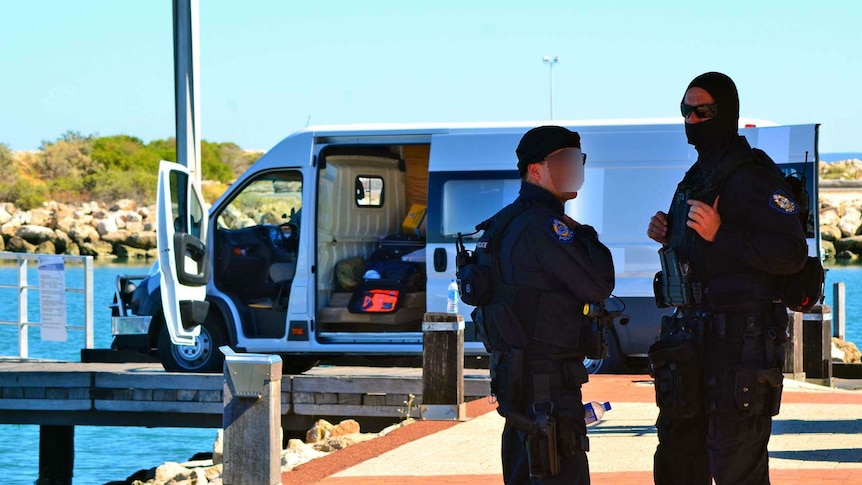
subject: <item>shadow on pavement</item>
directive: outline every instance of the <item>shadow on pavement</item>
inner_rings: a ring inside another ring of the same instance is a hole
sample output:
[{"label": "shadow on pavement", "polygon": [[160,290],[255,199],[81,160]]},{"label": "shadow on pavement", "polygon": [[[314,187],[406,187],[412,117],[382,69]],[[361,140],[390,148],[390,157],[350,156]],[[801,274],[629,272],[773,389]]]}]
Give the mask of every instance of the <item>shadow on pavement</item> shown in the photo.
[{"label": "shadow on pavement", "polygon": [[840,449],[825,449],[811,450],[781,451],[769,452],[769,458],[775,458],[803,461],[822,462],[859,463],[862,459],[862,449],[855,448],[842,448]]},{"label": "shadow on pavement", "polygon": [[789,420],[773,420],[772,435],[785,434],[809,434],[813,433],[826,434],[862,434],[862,419],[848,420],[804,420],[793,419]]}]

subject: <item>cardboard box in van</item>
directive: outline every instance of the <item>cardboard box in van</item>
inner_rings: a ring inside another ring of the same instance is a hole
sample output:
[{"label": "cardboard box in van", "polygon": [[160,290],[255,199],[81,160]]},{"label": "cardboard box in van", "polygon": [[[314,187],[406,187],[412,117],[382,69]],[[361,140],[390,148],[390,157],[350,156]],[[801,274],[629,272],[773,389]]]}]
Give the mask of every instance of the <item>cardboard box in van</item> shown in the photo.
[{"label": "cardboard box in van", "polygon": [[420,204],[412,204],[409,211],[402,224],[402,232],[410,234],[423,235],[424,231],[424,222],[427,206]]}]

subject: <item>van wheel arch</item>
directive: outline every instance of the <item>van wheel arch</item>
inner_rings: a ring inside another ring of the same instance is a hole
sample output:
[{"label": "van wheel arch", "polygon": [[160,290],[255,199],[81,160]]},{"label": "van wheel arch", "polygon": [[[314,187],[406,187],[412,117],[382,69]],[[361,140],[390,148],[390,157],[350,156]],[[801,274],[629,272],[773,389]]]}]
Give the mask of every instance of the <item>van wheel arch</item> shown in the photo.
[{"label": "van wheel arch", "polygon": [[195,345],[189,346],[178,346],[171,343],[169,334],[162,318],[157,342],[159,359],[166,371],[183,372],[223,373],[224,356],[218,347],[229,344],[229,335],[220,311],[210,311],[201,327],[201,333],[196,339]]}]

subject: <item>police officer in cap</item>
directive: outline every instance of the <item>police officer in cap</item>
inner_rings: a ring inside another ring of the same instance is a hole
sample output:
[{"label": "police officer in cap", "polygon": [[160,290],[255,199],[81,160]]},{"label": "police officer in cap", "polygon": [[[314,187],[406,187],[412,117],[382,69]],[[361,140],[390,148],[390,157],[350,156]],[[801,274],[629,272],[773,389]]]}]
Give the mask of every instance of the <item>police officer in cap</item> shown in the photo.
[{"label": "police officer in cap", "polygon": [[656,297],[661,306],[675,306],[674,316],[664,318],[661,339],[649,351],[660,413],[657,424],[659,443],[653,459],[655,484],[716,485],[769,484],[767,445],[771,432],[772,416],[779,413],[787,313],[780,299],[782,282],[804,266],[808,250],[798,208],[780,171],[764,152],[751,148],[746,139],[738,134],[739,100],[735,83],[725,74],[709,72],[696,77],[688,86],[681,104],[688,142],[695,147],[698,157],[677,188],[668,213],[658,212],[650,220],[647,235],[661,244],[662,272],[656,281]]},{"label": "police officer in cap", "polygon": [[578,223],[564,213],[565,202],[576,197],[583,184],[586,155],[581,152],[579,134],[558,126],[543,126],[529,130],[523,137],[516,150],[519,171],[522,181],[519,198],[485,222],[485,232],[477,245],[477,254],[493,252],[493,289],[490,303],[477,308],[473,319],[491,354],[492,390],[498,401],[498,412],[507,418],[502,437],[502,464],[505,484],[589,484],[589,472],[586,454],[588,450],[581,387],[589,378],[583,364],[585,339],[589,338],[589,322],[583,311],[585,303],[602,301],[609,297],[614,286],[614,268],[610,251],[601,243],[592,227]]}]

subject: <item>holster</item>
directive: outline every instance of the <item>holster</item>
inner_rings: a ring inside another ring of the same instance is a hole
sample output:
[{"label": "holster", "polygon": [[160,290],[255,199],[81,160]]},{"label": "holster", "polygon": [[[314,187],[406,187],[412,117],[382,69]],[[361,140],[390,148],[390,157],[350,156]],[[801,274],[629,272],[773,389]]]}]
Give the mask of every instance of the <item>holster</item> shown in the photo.
[{"label": "holster", "polygon": [[697,343],[688,332],[679,332],[655,343],[648,350],[648,356],[650,364],[650,373],[654,380],[657,404],[661,411],[673,417],[684,418],[693,416],[704,409],[703,391],[701,385],[701,366],[699,360],[699,352]]},{"label": "holster", "polygon": [[589,322],[582,325],[581,348],[587,358],[594,359],[605,359],[608,355],[608,327],[598,318],[592,318]]},{"label": "holster", "polygon": [[776,368],[766,369],[747,369],[741,368],[736,370],[733,388],[735,402],[740,410],[755,415],[767,415],[774,416],[779,413],[781,397],[783,388],[783,375],[781,369]]},{"label": "holster", "polygon": [[530,478],[535,480],[539,480],[558,475],[560,471],[560,458],[557,443],[557,425],[555,417],[548,412],[538,413],[534,426],[533,432],[527,436],[526,444]]}]

